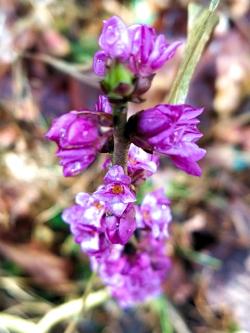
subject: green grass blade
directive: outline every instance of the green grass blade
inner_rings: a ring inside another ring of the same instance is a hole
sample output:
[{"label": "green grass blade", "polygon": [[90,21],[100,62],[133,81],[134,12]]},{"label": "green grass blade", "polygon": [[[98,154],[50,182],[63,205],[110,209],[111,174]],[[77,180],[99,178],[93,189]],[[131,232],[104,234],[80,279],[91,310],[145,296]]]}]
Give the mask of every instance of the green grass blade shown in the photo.
[{"label": "green grass blade", "polygon": [[175,104],[184,103],[186,99],[188,92],[190,82],[195,69],[198,63],[205,46],[211,35],[215,27],[218,22],[218,16],[215,12],[220,0],[212,0],[208,9],[205,9],[198,5],[194,4],[190,4],[188,8],[188,35],[187,42],[184,54],[184,58],[181,64],[175,80],[173,84],[167,100],[168,103]]}]

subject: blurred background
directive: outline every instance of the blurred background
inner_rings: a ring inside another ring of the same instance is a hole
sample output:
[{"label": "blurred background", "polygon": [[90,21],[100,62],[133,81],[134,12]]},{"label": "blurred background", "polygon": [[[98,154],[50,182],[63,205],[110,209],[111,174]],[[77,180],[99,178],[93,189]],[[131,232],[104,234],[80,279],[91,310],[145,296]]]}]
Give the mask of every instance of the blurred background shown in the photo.
[{"label": "blurred background", "polygon": [[[102,20],[112,15],[119,15],[128,25],[137,22],[151,24],[159,31],[165,34],[168,40],[185,40],[187,21],[188,0],[123,0],[0,0],[0,312],[36,322],[54,308],[80,296],[90,276],[90,270],[87,257],[80,253],[78,246],[74,244],[67,225],[61,219],[62,210],[73,203],[74,195],[80,191],[93,191],[100,184],[103,175],[100,171],[102,157],[80,176],[69,179],[64,178],[54,154],[56,147],[44,139],[44,134],[55,117],[74,109],[93,108],[99,93],[97,78],[91,73],[92,57],[98,46],[97,41],[102,25]],[[188,176],[174,168],[166,159],[162,160],[159,172],[142,187],[145,192],[163,185],[172,202],[173,220],[168,248],[169,254],[172,258],[172,268],[164,284],[164,299],[128,310],[122,310],[110,299],[88,313],[79,321],[78,333],[209,333],[250,332],[250,176],[250,0],[221,1],[219,9],[220,21],[195,72],[188,97],[188,104],[205,107],[200,126],[204,136],[200,142],[208,152],[202,163],[203,175],[199,178]],[[137,110],[162,102],[168,93],[183,55],[183,48],[176,55],[155,78],[151,90],[147,94],[145,103],[136,106]],[[64,332],[66,325],[64,321],[51,328],[52,333]],[[11,332],[2,327],[0,318],[0,333]],[[195,1],[199,4],[207,5],[209,1]],[[100,288],[100,281],[96,281],[96,287]],[[136,107],[131,105],[131,113]]]}]

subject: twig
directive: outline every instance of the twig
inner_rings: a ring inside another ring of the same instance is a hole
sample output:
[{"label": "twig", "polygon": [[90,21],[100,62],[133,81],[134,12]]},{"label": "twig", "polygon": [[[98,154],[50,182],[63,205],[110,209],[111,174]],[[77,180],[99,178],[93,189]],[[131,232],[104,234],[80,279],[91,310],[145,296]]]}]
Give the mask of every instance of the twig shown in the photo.
[{"label": "twig", "polygon": [[[72,317],[79,313],[82,308],[82,298],[78,298],[80,299],[73,300],[63,304],[55,308],[50,311],[38,322],[37,327],[37,331],[33,331],[32,333],[48,333],[53,326],[62,321]],[[89,294],[86,299],[85,308],[88,310],[95,307],[104,302],[109,298],[109,294],[107,290],[103,289],[94,293]]]},{"label": "twig", "polygon": [[43,315],[50,310],[51,310],[52,306],[47,303],[43,302],[37,302],[32,301],[28,302],[22,302],[9,307],[5,310],[4,309],[4,313],[15,315],[19,315],[21,316],[26,313],[30,313],[41,316],[42,315]]},{"label": "twig", "polygon": [[87,297],[90,293],[93,287],[94,280],[96,276],[96,275],[95,271],[93,271],[91,276],[90,279],[89,279],[82,297],[82,303],[80,311],[75,316],[71,321],[67,327],[64,333],[74,333],[78,321],[81,315],[83,316],[85,312],[86,308],[86,301]]},{"label": "twig", "polygon": [[[0,287],[6,289],[8,293],[17,299],[23,301],[33,301],[34,299],[34,297],[23,289],[23,286],[22,279],[14,277],[10,277],[6,276],[7,277],[2,276],[1,278],[0,276]],[[0,273],[1,275],[1,271]]]},{"label": "twig", "polygon": [[[23,57],[36,60],[44,62],[65,73],[86,84],[92,87],[97,88],[99,87],[98,81],[96,78],[89,74],[84,74],[79,71],[82,70],[86,69],[86,68],[73,65],[61,60],[55,58],[45,54],[41,54],[35,55],[28,53],[24,53],[19,55]],[[87,68],[89,69],[89,64]]]},{"label": "twig", "polygon": [[0,331],[1,329],[1,328],[9,330],[16,333],[36,333],[36,324],[24,319],[20,318],[19,317],[7,314],[0,314]]}]

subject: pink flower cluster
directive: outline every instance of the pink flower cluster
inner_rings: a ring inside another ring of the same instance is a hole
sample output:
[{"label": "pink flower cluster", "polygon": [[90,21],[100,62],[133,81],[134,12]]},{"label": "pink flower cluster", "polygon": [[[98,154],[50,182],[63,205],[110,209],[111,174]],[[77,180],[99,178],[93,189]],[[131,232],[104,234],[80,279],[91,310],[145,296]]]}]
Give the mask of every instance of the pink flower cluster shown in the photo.
[{"label": "pink flower cluster", "polygon": [[[171,220],[170,202],[166,197],[163,189],[159,189],[146,195],[140,205],[136,204],[136,188],[157,171],[160,155],[167,156],[176,167],[191,175],[200,176],[201,170],[197,162],[206,154],[196,143],[202,135],[196,125],[200,122],[197,118],[203,110],[186,104],[178,105],[161,104],[151,108],[140,111],[126,121],[123,134],[129,145],[126,168],[120,165],[112,165],[110,157],[104,164],[107,171],[102,184],[91,195],[87,193],[77,193],[74,205],[64,210],[63,219],[69,226],[76,242],[80,244],[82,250],[90,256],[93,269],[97,269],[99,274],[114,296],[122,306],[133,305],[161,292],[161,285],[170,267],[170,262],[165,251],[165,244],[168,237],[168,227]],[[72,111],[56,119],[46,135],[48,139],[54,141],[58,147],[57,154],[65,176],[75,176],[90,166],[95,160],[98,153],[113,153],[114,139],[114,129],[119,115],[112,111],[113,107],[106,96],[100,96],[94,110]],[[168,44],[163,35],[157,35],[154,29],[145,25],[133,25],[128,27],[116,16],[104,22],[99,44],[102,50],[97,52],[94,59],[94,70],[98,75],[105,76],[113,64],[121,63],[137,77],[148,77],[163,66],[166,61],[172,57],[180,43]]]},{"label": "pink flower cluster", "polygon": [[[80,244],[82,250],[90,256],[93,268],[97,269],[105,284],[109,287],[112,294],[122,306],[128,306],[160,293],[162,282],[168,271],[170,262],[165,252],[164,241],[168,236],[168,226],[171,220],[170,203],[166,197],[163,190],[157,190],[147,195],[140,206],[135,204],[135,194],[131,187],[131,178],[125,175],[122,167],[116,165],[111,167],[104,178],[104,183],[91,195],[84,193],[78,193],[76,197],[76,204],[64,210],[63,218],[70,226],[75,241]],[[128,242],[135,233],[136,246]]]},{"label": "pink flower cluster", "polygon": [[131,185],[131,178],[125,175],[122,167],[116,165],[111,167],[104,178],[104,184],[99,186],[95,192],[91,195],[84,193],[78,193],[76,197],[76,205],[64,210],[63,219],[70,224],[72,233],[77,243],[81,244],[82,249],[89,254],[94,254],[98,256],[103,254],[103,248],[108,249],[109,245],[114,244],[118,244],[125,245],[131,237],[137,227],[145,231],[150,231],[153,237],[159,239],[168,237],[168,224],[171,220],[170,203],[166,197],[162,189],[146,195],[140,207],[135,205],[136,197]]},{"label": "pink flower cluster", "polygon": [[178,47],[181,43],[179,41],[172,44],[168,44],[163,34],[157,35],[153,28],[142,24],[137,24],[127,27],[121,19],[115,16],[106,21],[104,21],[102,32],[99,39],[99,43],[101,50],[96,53],[94,59],[94,71],[99,76],[105,76],[107,71],[107,67],[111,65],[112,61],[116,59],[125,64],[135,75],[142,76],[150,76],[163,66],[165,62],[173,57]]},{"label": "pink flower cluster", "polygon": [[109,255],[101,260],[92,256],[91,261],[93,269],[98,269],[99,274],[104,282],[109,288],[113,297],[116,298],[121,306],[126,307],[131,306],[139,302],[143,302],[149,298],[159,295],[161,292],[161,285],[166,277],[171,265],[170,260],[166,255],[165,246],[165,242],[162,240],[156,240],[147,232],[140,231],[140,235],[136,247],[129,243],[124,247],[117,245],[113,247]]},{"label": "pink flower cluster", "polygon": [[[153,108],[141,111],[129,118],[127,125],[127,133],[131,140],[134,144],[129,151],[129,160],[128,169],[134,179],[146,178],[151,174],[155,172],[157,167],[159,154],[168,156],[177,168],[181,169],[189,174],[197,176],[201,176],[201,170],[197,162],[204,157],[206,152],[196,144],[197,140],[202,136],[201,132],[196,128],[199,121],[196,117],[201,114],[203,109],[193,107],[189,105],[172,105],[162,104]],[[112,128],[108,128],[106,123],[106,131],[103,130],[101,118],[94,112],[88,111],[85,113],[74,111],[71,112],[56,119],[47,134],[47,138],[57,143],[58,147],[57,155],[63,168],[65,176],[73,176],[78,174],[91,165],[108,141],[112,140]],[[133,157],[136,153],[140,161],[136,161]],[[144,160],[147,160],[146,166],[142,164]],[[154,154],[150,155],[145,152]]]},{"label": "pink flower cluster", "polygon": [[101,256],[110,249],[111,244],[125,244],[130,238],[136,228],[135,217],[135,209],[132,203],[136,201],[135,194],[130,187],[131,182],[130,177],[125,175],[121,166],[113,166],[108,172],[104,179],[104,185],[102,185],[94,192],[92,196],[86,193],[79,193],[76,197],[76,204],[70,208],[66,209],[63,214],[63,219],[70,224],[72,233],[76,242],[81,244],[81,247],[87,254]]}]

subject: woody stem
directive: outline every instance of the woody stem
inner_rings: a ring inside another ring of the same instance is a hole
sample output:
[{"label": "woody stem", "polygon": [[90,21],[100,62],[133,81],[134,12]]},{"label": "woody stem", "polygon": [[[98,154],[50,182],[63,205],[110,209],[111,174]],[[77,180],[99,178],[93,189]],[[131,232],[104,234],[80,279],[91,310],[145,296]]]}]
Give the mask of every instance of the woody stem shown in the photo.
[{"label": "woody stem", "polygon": [[121,104],[114,104],[113,107],[114,130],[113,136],[114,138],[113,164],[122,166],[124,168],[125,174],[127,171],[127,161],[128,157],[129,141],[125,134],[125,128],[127,120],[127,105]]}]

